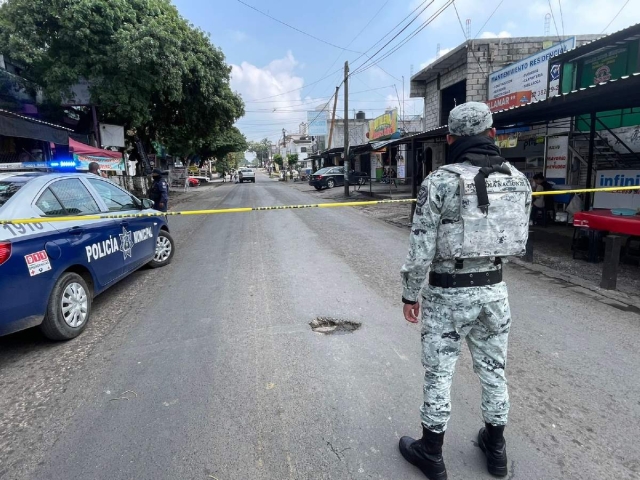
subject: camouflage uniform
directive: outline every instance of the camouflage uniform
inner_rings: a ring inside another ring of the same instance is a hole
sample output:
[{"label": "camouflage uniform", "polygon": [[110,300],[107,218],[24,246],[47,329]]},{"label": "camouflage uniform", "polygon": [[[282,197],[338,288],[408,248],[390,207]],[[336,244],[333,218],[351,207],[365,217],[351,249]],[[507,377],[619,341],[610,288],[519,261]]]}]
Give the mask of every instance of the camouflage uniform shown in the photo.
[{"label": "camouflage uniform", "polygon": [[[482,390],[482,411],[485,422],[494,425],[505,425],[507,421],[509,402],[505,372],[509,329],[511,322],[507,288],[504,282],[481,287],[445,288],[429,285],[422,292],[422,362],[425,368],[424,402],[421,408],[422,424],[432,432],[440,433],[445,432],[451,411],[450,391],[453,375],[463,339],[467,341],[473,360],[474,370],[480,379]],[[438,228],[442,224],[456,224],[463,228],[460,218],[460,178],[454,173],[440,169],[425,178],[419,193],[410,240],[410,250],[402,271],[404,303],[417,302],[429,270],[437,273],[462,274],[493,271],[503,267],[491,257],[465,259],[462,268],[456,268],[453,252],[447,251],[448,242],[442,237],[452,233],[452,229]],[[449,128],[453,135],[474,135],[491,127],[490,113],[488,120],[473,114],[456,127],[450,120]],[[460,106],[457,113],[464,113],[464,106]]]}]

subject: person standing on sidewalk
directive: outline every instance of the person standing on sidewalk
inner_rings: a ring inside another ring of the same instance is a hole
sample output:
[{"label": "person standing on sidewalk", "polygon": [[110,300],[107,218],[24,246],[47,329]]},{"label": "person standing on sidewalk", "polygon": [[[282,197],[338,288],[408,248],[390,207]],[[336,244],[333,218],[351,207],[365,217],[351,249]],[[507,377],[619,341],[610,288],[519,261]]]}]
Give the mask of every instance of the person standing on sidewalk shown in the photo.
[{"label": "person standing on sidewalk", "polygon": [[[493,475],[506,476],[508,472],[505,440],[503,435],[510,405],[505,374],[508,338],[511,320],[507,288],[502,279],[502,256],[523,255],[527,241],[531,203],[531,186],[526,177],[503,159],[495,142],[492,114],[485,103],[469,102],[452,109],[449,118],[449,164],[430,174],[423,182],[418,195],[407,260],[402,268],[404,316],[408,322],[417,323],[420,312],[419,295],[422,290],[422,363],[425,369],[424,400],[421,411],[423,437],[418,440],[405,436],[400,439],[399,448],[404,458],[417,467],[431,480],[447,480],[447,473],[442,454],[444,436],[451,413],[450,389],[462,342],[466,339],[482,389],[482,413],[485,425],[478,434],[478,444],[486,456],[488,470]],[[423,289],[428,274],[429,285]]]},{"label": "person standing on sidewalk", "polygon": [[163,179],[161,170],[156,168],[152,172],[153,182],[150,191],[150,198],[154,203],[154,209],[159,211],[166,212],[168,208],[168,183]]}]

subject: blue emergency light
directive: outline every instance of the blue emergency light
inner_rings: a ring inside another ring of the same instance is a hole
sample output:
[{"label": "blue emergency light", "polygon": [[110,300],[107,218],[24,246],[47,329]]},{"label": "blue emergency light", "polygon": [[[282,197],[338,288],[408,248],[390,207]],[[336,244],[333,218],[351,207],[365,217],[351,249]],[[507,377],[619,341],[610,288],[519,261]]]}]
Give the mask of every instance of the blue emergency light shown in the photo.
[{"label": "blue emergency light", "polygon": [[32,162],[23,162],[22,165],[25,168],[42,168],[51,169],[57,171],[74,171],[81,166],[80,162],[75,160],[50,160],[52,161]]}]

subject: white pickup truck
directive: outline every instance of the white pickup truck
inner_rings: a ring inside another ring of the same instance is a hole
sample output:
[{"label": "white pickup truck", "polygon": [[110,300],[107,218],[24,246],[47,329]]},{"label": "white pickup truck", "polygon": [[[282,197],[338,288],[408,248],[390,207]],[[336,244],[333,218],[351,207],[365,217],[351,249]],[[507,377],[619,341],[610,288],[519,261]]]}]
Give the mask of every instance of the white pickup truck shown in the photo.
[{"label": "white pickup truck", "polygon": [[252,170],[248,168],[241,168],[239,171],[239,182],[242,183],[246,181],[249,181],[255,183],[256,179],[255,178],[255,172]]}]

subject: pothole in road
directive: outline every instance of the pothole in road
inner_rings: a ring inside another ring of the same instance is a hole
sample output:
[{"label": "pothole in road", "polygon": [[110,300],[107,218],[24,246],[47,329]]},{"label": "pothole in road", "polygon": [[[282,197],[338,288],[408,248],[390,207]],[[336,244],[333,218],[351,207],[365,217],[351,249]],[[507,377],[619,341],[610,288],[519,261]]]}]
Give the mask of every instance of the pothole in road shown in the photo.
[{"label": "pothole in road", "polygon": [[318,317],[309,324],[312,330],[317,333],[321,333],[327,335],[340,335],[352,333],[360,328],[362,324],[358,322],[328,317]]}]

